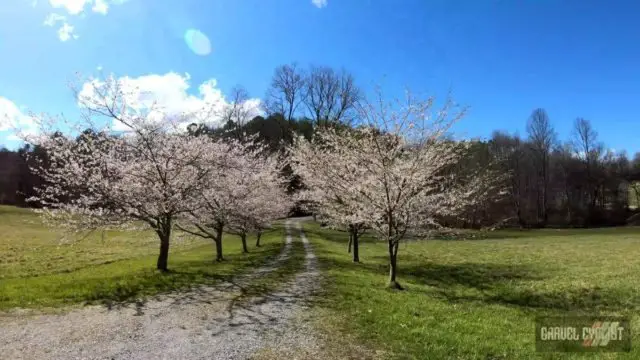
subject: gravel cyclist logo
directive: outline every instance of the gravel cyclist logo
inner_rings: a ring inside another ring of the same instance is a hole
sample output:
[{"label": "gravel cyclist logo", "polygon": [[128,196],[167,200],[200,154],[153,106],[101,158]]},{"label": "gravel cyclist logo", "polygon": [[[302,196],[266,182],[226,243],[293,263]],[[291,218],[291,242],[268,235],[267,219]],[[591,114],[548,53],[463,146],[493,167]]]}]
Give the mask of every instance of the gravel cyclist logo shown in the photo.
[{"label": "gravel cyclist logo", "polygon": [[607,346],[612,341],[622,340],[623,336],[624,327],[620,326],[620,322],[616,321],[611,322],[605,321],[603,322],[597,321],[589,328],[583,328],[583,346],[588,347]]},{"label": "gravel cyclist logo", "polygon": [[536,321],[536,350],[544,352],[553,351],[576,352],[611,351],[622,351],[627,352],[631,350],[631,330],[628,318],[620,317],[538,317]]}]

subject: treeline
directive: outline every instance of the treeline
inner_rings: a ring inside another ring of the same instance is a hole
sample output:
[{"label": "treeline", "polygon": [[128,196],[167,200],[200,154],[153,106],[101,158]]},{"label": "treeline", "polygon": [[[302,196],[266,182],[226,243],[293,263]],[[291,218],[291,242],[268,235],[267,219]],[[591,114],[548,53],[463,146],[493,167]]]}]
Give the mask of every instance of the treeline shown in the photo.
[{"label": "treeline", "polygon": [[[640,201],[640,152],[631,158],[624,152],[612,152],[598,138],[597,132],[588,120],[576,118],[571,138],[559,140],[548,116],[544,109],[535,109],[528,119],[526,136],[496,131],[490,139],[476,142],[470,154],[454,171],[474,171],[479,168],[492,167],[507,176],[507,191],[496,201],[476,205],[461,223],[460,219],[449,225],[465,227],[498,226],[539,227],[572,227],[621,225],[636,221],[637,207]],[[222,126],[213,128],[203,124],[193,124],[187,128],[192,135],[205,134],[216,137],[233,137],[237,139],[254,134],[274,152],[281,152],[291,144],[295,136],[312,137],[316,128],[322,125],[356,126],[359,121],[356,109],[363,95],[351,74],[344,70],[337,70],[324,66],[311,66],[305,70],[292,63],[275,69],[269,89],[263,99],[263,116],[253,116],[254,111],[246,107],[250,95],[241,87],[234,88],[229,97],[229,102],[221,114]],[[47,161],[45,152],[36,146],[26,145],[16,151],[0,149],[0,204],[33,206],[26,201],[43,181],[29,170],[31,161]],[[291,194],[303,186],[295,175],[288,186]]]},{"label": "treeline", "polygon": [[544,109],[535,109],[528,120],[526,137],[495,131],[490,140],[478,143],[471,157],[464,165],[470,167],[494,167],[508,176],[507,192],[498,202],[482,204],[474,208],[466,225],[475,227],[499,224],[506,226],[533,227],[570,227],[615,226],[638,222],[638,205],[640,201],[640,152],[631,158],[624,152],[615,152],[609,149],[598,138],[598,134],[589,121],[578,117],[574,122],[571,137],[562,142],[558,138]]},{"label": "treeline", "polygon": [[[36,158],[46,159],[46,154],[44,150],[38,147],[33,147],[29,145],[25,145],[16,151],[12,151],[5,148],[0,149],[0,204],[11,205],[26,207],[34,205],[27,202],[27,199],[34,195],[34,189],[42,183],[41,178],[29,170]],[[27,157],[28,152],[36,156],[33,157]]]},{"label": "treeline", "polygon": [[[507,192],[495,202],[479,204],[465,217],[466,221],[449,225],[464,227],[503,226],[528,228],[537,227],[570,227],[615,226],[634,222],[640,202],[640,153],[636,153],[631,159],[625,152],[613,152],[598,140],[598,134],[589,121],[581,118],[575,120],[573,132],[570,138],[563,142],[559,140],[544,109],[535,109],[528,122],[526,137],[495,131],[490,139],[476,142],[469,156],[455,171],[475,171],[479,168],[493,167],[507,176]],[[309,140],[313,134],[315,120],[306,118],[288,121],[279,113],[266,118],[256,117],[242,127],[247,134],[256,134],[276,151],[289,144],[293,134],[302,135]],[[223,127],[212,131],[232,137],[239,129],[230,121]],[[296,184],[292,189],[298,189],[300,185]]]}]

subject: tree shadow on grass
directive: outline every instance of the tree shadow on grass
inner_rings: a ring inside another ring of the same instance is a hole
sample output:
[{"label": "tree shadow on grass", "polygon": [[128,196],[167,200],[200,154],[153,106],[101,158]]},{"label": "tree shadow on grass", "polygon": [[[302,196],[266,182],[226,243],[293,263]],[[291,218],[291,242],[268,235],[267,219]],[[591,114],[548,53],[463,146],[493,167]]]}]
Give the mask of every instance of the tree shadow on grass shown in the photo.
[{"label": "tree shadow on grass", "polygon": [[[464,230],[449,232],[433,232],[430,234],[422,236],[411,236],[405,239],[405,241],[456,241],[479,240],[494,240],[523,239],[553,237],[590,236],[599,235],[603,236],[614,235],[640,235],[640,227],[607,227],[605,228],[572,229],[568,228],[554,229],[550,228],[540,229],[503,229],[492,231]],[[347,244],[349,237],[348,233],[344,231],[315,226],[304,230],[306,233],[315,235],[331,242]],[[367,232],[361,239],[366,242],[368,241],[372,242],[376,241],[373,237],[371,232]]]},{"label": "tree shadow on grass", "polygon": [[[640,308],[640,299],[637,295],[631,294],[615,288],[589,287],[577,287],[565,289],[551,290],[546,289],[542,286],[547,279],[542,271],[529,266],[486,263],[470,263],[448,264],[425,263],[418,266],[407,266],[403,272],[404,276],[415,282],[436,288],[436,295],[452,302],[469,301],[475,301],[512,306],[528,309],[545,309],[563,311],[621,311]],[[541,285],[537,290],[535,286],[536,282]]]},{"label": "tree shadow on grass", "polygon": [[545,278],[533,269],[529,267],[519,265],[517,266],[493,263],[472,263],[440,264],[432,262],[426,262],[419,265],[409,265],[401,269],[402,275],[418,283],[435,287],[444,288],[459,285],[480,290],[490,290],[498,285],[516,281],[533,280],[542,280]]},{"label": "tree shadow on grass", "polygon": [[221,290],[230,290],[236,286],[233,282],[233,278],[275,259],[282,249],[281,245],[271,244],[261,247],[260,253],[250,254],[257,256],[246,259],[241,259],[247,254],[236,254],[229,256],[222,264],[235,261],[240,261],[236,268],[228,269],[221,269],[215,265],[221,264],[208,260],[195,260],[181,261],[175,268],[165,272],[159,272],[151,269],[135,277],[125,277],[110,280],[94,291],[88,299],[88,303],[101,303],[110,310],[120,308],[133,306],[140,307],[150,301],[159,301],[166,302],[168,298],[175,300],[167,302],[175,304],[200,302],[209,303],[219,300],[217,293]]},{"label": "tree shadow on grass", "polygon": [[[343,244],[346,250],[348,244],[349,238],[349,233],[345,231],[323,228],[318,229],[314,227],[309,229],[305,228],[304,231],[307,237],[314,236],[335,243]],[[375,242],[380,242],[375,240],[370,232],[367,232],[359,237],[360,244],[363,244]]]},{"label": "tree shadow on grass", "polygon": [[593,288],[577,288],[564,290],[548,291],[529,289],[509,288],[501,289],[492,293],[474,294],[461,294],[441,288],[436,295],[451,302],[480,302],[517,307],[527,311],[536,312],[542,310],[549,310],[561,312],[584,313],[630,312],[640,309],[640,299],[637,295],[626,293],[610,288],[591,287]]},{"label": "tree shadow on grass", "polygon": [[304,231],[307,237],[314,236],[318,237],[331,242],[344,244],[346,249],[349,238],[349,234],[345,231],[341,231],[332,229],[322,228],[318,229],[314,227],[309,229],[305,227]]},{"label": "tree shadow on grass", "polygon": [[[409,291],[423,292],[427,296],[439,298],[453,303],[476,302],[517,307],[525,311],[537,312],[542,310],[547,311],[572,312],[623,312],[640,309],[640,293],[633,290],[612,287],[608,288],[595,286],[589,287],[575,287],[549,290],[544,281],[553,281],[546,276],[544,270],[529,266],[493,263],[471,263],[441,264],[433,262],[425,262],[418,265],[399,262],[398,275],[401,282],[404,280],[410,283],[429,286],[426,288],[409,288]],[[335,258],[320,257],[324,267],[351,271],[363,271],[380,276],[381,279],[386,276],[388,269],[385,256],[373,257],[373,262],[356,264]]]},{"label": "tree shadow on grass", "polygon": [[[517,281],[544,280],[544,276],[534,268],[521,265],[515,266],[506,264],[488,263],[473,263],[441,264],[433,262],[424,262],[418,265],[410,264],[403,264],[401,260],[398,265],[398,276],[411,282],[441,288],[460,286],[482,290],[489,290],[499,285]],[[383,276],[388,272],[387,258],[383,256],[376,256],[368,259],[366,258],[360,263],[325,257],[321,258],[322,263],[328,268],[350,270],[366,271]]]},{"label": "tree shadow on grass", "polygon": [[307,271],[303,271],[304,251],[302,244],[296,243],[288,250],[286,258],[278,258],[266,264],[257,271],[243,275],[226,278],[212,286],[200,286],[181,293],[163,295],[144,302],[138,302],[134,305],[126,304],[131,308],[135,307],[135,315],[158,314],[175,306],[209,304],[216,303],[221,306],[213,315],[204,319],[208,322],[207,329],[213,337],[228,333],[239,335],[247,334],[283,332],[286,321],[298,308],[308,306],[308,299],[313,293],[305,290],[316,281],[314,275]]},{"label": "tree shadow on grass", "polygon": [[[192,270],[186,271],[174,270],[164,273],[157,272],[136,279],[135,281],[127,281],[127,278],[120,281],[113,281],[96,290],[89,301],[101,303],[110,310],[134,305],[138,306],[147,302],[147,300],[155,300],[172,296],[171,292],[185,292],[194,293],[198,287],[228,281],[232,275],[214,274],[209,271],[201,270]],[[215,266],[213,263],[208,266]],[[204,297],[200,297],[203,301]]]}]

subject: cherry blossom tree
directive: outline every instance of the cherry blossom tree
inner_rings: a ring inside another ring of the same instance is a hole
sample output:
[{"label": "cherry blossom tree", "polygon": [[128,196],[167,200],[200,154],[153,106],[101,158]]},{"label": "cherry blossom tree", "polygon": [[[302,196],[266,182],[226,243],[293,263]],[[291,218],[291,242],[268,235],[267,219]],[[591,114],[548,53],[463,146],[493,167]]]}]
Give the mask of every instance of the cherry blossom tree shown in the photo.
[{"label": "cherry blossom tree", "polygon": [[[335,229],[347,229],[349,233],[348,250],[350,254],[353,246],[353,262],[359,262],[359,238],[367,229],[367,219],[360,217],[365,214],[358,208],[362,204],[354,199],[350,201],[345,198],[349,192],[349,188],[359,181],[361,168],[354,164],[345,164],[340,171],[333,173],[333,167],[337,161],[342,161],[340,153],[320,145],[319,138],[324,138],[327,133],[320,130],[314,144],[297,138],[291,152],[291,159],[295,173],[303,174],[313,174],[313,176],[303,176],[303,183],[309,188],[298,193],[297,200],[307,210],[319,215],[324,223]],[[351,136],[347,132],[343,132],[338,136]],[[329,145],[330,141],[324,144]]]},{"label": "cherry blossom tree", "polygon": [[[199,193],[189,198],[190,203],[188,206],[189,210],[181,214],[176,224],[177,228],[184,232],[214,241],[216,252],[216,261],[223,261],[222,235],[230,215],[237,203],[237,198],[243,196],[242,191],[236,185],[241,176],[241,170],[244,165],[244,150],[236,141],[223,141],[219,140],[214,142],[216,149],[210,153],[209,162],[201,165],[209,168],[210,172],[205,180],[206,184]],[[193,136],[198,139],[207,139],[209,136]]]},{"label": "cherry blossom tree", "polygon": [[271,224],[276,219],[286,216],[293,203],[286,192],[287,180],[281,174],[286,163],[282,157],[270,155],[264,155],[266,151],[262,151],[260,155],[251,157],[248,161],[249,165],[244,168],[243,182],[244,196],[239,199],[237,206],[232,213],[229,224],[229,232],[240,236],[243,247],[243,252],[248,252],[246,238],[248,233],[257,232],[256,246],[259,246],[260,237],[263,230]]},{"label": "cherry blossom tree", "polygon": [[[175,220],[180,215],[193,210],[191,198],[206,189],[213,167],[207,166],[216,150],[214,142],[207,138],[196,138],[175,132],[176,126],[191,119],[195,114],[167,114],[153,104],[140,104],[134,92],[127,90],[116,80],[110,78],[105,81],[92,81],[76,92],[80,106],[83,110],[83,122],[50,121],[55,118],[41,117],[35,120],[41,125],[41,136],[25,139],[44,148],[49,158],[49,167],[36,165],[32,170],[46,181],[31,200],[43,205],[43,214],[46,219],[75,230],[117,227],[148,227],[156,233],[160,241],[160,250],[156,269],[167,271],[170,241]],[[80,134],[75,141],[70,136],[81,127],[95,129]],[[52,130],[54,124],[61,124],[62,131]]]},{"label": "cherry blossom tree", "polygon": [[178,225],[181,230],[200,237],[212,239],[216,245],[216,261],[223,261],[222,234],[225,229],[230,233],[240,235],[244,252],[248,252],[246,237],[252,231],[261,231],[273,220],[286,214],[290,203],[285,191],[285,180],[279,175],[284,162],[273,156],[267,155],[265,145],[255,143],[254,139],[244,142],[232,139],[216,142],[220,148],[216,152],[217,158],[214,162],[216,169],[210,173],[209,184],[199,195],[192,198],[192,210],[184,213]]},{"label": "cherry blossom tree", "polygon": [[261,188],[255,196],[254,202],[258,202],[259,206],[254,206],[252,214],[253,229],[256,233],[256,247],[260,247],[261,236],[264,231],[272,226],[274,220],[286,217],[294,205],[292,197],[287,193],[286,188],[287,183],[281,177],[274,181],[270,181],[263,178],[258,188]]},{"label": "cherry blossom tree", "polygon": [[435,110],[435,99],[419,100],[408,94],[405,102],[388,102],[383,100],[382,94],[378,92],[377,102],[362,101],[358,109],[361,126],[351,131],[345,132],[330,128],[319,128],[312,143],[301,139],[293,150],[295,167],[305,183],[315,190],[314,198],[319,201],[324,213],[335,219],[344,218],[343,223],[356,224],[363,223],[372,229],[377,238],[387,243],[390,269],[389,274],[389,287],[402,289],[397,280],[397,257],[400,241],[410,235],[416,235],[438,225],[438,219],[443,216],[455,216],[490,193],[488,186],[495,183],[493,174],[479,172],[459,179],[451,170],[465,154],[471,142],[451,140],[448,134],[452,126],[464,115],[464,111],[457,111],[452,101],[447,101],[440,110]]}]

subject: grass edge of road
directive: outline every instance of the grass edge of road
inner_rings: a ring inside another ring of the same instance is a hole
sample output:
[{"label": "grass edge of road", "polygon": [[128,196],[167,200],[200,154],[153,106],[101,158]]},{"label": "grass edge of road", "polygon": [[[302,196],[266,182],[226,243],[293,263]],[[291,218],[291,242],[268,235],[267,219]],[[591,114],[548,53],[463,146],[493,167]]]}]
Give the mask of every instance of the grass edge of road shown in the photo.
[{"label": "grass edge of road", "polygon": [[238,239],[230,238],[225,245],[225,261],[218,263],[214,262],[213,245],[205,244],[172,252],[170,256],[170,272],[162,273],[155,270],[154,265],[157,254],[152,254],[114,261],[102,264],[92,264],[73,271],[34,276],[3,279],[0,282],[0,317],[7,316],[52,313],[62,312],[88,305],[104,305],[130,302],[151,296],[178,291],[184,291],[190,288],[205,285],[212,285],[252,271],[278,256],[284,247],[284,227],[276,226],[273,230],[263,235],[261,247],[251,249],[248,254],[241,253],[241,246]]},{"label": "grass edge of road", "polygon": [[[322,228],[318,224],[308,223],[306,235],[314,246],[326,282],[323,297],[316,305],[316,325],[319,330],[342,339],[349,338],[370,350],[369,354],[384,354],[383,359],[555,359],[560,355],[564,358],[637,359],[637,350],[627,353],[539,353],[535,351],[534,322],[536,315],[631,315],[635,344],[640,340],[638,317],[632,313],[640,307],[640,294],[632,286],[634,282],[613,265],[638,256],[637,243],[640,238],[640,228],[568,230],[569,236],[563,231],[532,231],[513,236],[513,232],[497,233],[484,240],[440,240],[406,243],[402,245],[399,263],[400,280],[407,290],[396,291],[385,288],[388,268],[384,244],[366,237],[362,240],[360,252],[361,264],[353,264],[347,250],[348,234]],[[347,351],[341,358],[374,358]],[[595,258],[611,259],[607,264],[598,263]]]}]

